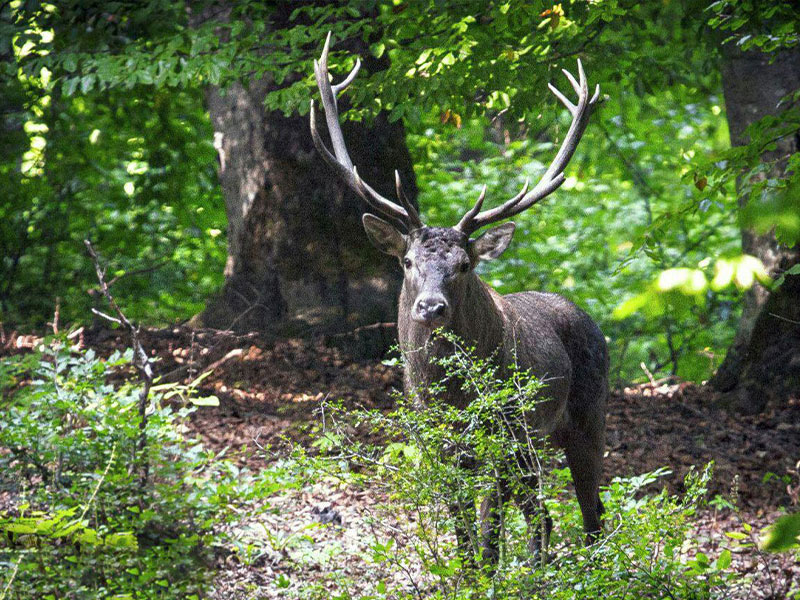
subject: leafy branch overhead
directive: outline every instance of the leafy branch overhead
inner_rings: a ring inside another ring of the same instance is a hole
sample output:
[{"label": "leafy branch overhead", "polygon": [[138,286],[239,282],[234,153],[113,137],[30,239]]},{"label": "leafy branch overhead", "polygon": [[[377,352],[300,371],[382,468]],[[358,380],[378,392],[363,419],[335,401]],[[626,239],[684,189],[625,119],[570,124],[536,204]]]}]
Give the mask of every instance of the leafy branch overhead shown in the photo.
[{"label": "leafy branch overhead", "polygon": [[[313,83],[308,75],[316,48],[327,32],[332,30],[334,47],[356,45],[372,56],[373,67],[351,100],[360,111],[390,110],[391,117],[415,120],[425,111],[451,109],[466,117],[489,111],[511,110],[516,115],[536,114],[547,97],[542,91],[550,68],[576,56],[592,57],[591,69],[602,81],[615,80],[630,67],[619,55],[613,68],[604,59],[630,38],[663,37],[655,25],[647,26],[648,10],[638,5],[578,2],[555,11],[548,3],[511,2],[489,3],[474,0],[449,2],[377,3],[364,12],[363,3],[354,1],[337,4],[307,4],[290,10],[285,6],[243,1],[219,11],[198,9],[186,13],[181,2],[119,6],[97,14],[85,24],[86,31],[71,26],[83,16],[79,5],[62,7],[57,11],[14,11],[13,28],[18,34],[15,43],[25,73],[38,78],[44,68],[55,74],[65,94],[148,85],[163,87],[218,85],[269,77],[278,87],[266,96],[270,109],[304,113]],[[353,59],[346,53],[333,53],[334,69],[350,70]],[[671,75],[697,78],[675,57],[670,65]]]}]

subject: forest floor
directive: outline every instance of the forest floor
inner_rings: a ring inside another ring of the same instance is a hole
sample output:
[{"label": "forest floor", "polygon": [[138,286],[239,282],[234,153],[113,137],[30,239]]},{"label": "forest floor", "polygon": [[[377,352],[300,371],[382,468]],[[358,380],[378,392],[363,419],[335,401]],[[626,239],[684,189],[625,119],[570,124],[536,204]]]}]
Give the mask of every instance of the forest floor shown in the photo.
[{"label": "forest floor", "polygon": [[[695,526],[702,550],[712,559],[725,547],[732,549],[734,569],[752,577],[752,586],[731,593],[736,597],[781,598],[800,585],[800,567],[790,555],[765,555],[752,547],[740,548],[724,532],[742,531],[745,523],[751,525],[753,539],[786,508],[799,503],[800,401],[753,416],[732,415],[715,406],[716,395],[709,388],[688,383],[638,385],[612,391],[609,404],[605,477],[630,476],[668,467],[672,473],[658,480],[672,492],[681,493],[685,474],[693,466],[716,463],[708,494],[735,500],[737,510],[707,507],[697,515]],[[156,361],[155,370],[166,381],[188,381],[212,368],[212,374],[203,380],[201,392],[219,396],[219,407],[201,407],[193,416],[189,427],[216,451],[236,449],[236,460],[254,470],[268,466],[287,454],[291,445],[310,443],[310,427],[319,422],[319,409],[324,399],[341,399],[345,406],[387,409],[393,406],[392,391],[402,386],[400,369],[372,361],[356,360],[317,341],[286,340],[273,342],[254,334],[239,336],[224,332],[178,328],[142,330],[142,344]],[[290,491],[269,500],[272,509],[249,523],[250,533],[271,531],[256,560],[240,561],[235,554],[220,556],[215,598],[283,597],[293,587],[319,579],[322,586],[339,581],[361,582],[374,592],[376,566],[367,559],[370,537],[369,518],[384,499],[379,492],[321,481],[303,489]],[[103,329],[80,335],[82,343],[103,353],[129,345],[125,333]],[[37,343],[35,336],[3,335],[0,353],[24,351]],[[334,523],[321,528],[319,522]]]}]

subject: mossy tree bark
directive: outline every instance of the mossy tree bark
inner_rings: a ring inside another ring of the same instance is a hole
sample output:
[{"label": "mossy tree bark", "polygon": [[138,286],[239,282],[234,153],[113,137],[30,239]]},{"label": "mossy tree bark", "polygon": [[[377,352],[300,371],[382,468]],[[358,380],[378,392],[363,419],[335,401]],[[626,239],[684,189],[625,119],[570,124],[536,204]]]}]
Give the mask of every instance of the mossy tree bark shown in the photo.
[{"label": "mossy tree bark", "polygon": [[[761,412],[772,398],[779,401],[800,393],[800,275],[787,275],[782,286],[771,291],[757,283],[745,295],[741,320],[733,343],[711,383],[716,388],[726,393],[725,400],[732,407],[745,413]],[[800,50],[783,51],[772,63],[769,56],[757,51],[743,52],[734,47],[726,49],[723,57],[722,80],[732,145],[743,145],[748,142],[746,128],[765,116],[778,114],[782,109],[779,102],[786,95],[800,88]],[[742,229],[742,251],[760,258],[772,277],[778,277],[800,261],[800,248],[780,245],[772,232],[760,234],[748,229]],[[783,177],[787,158],[800,149],[800,131],[777,141],[776,147],[763,155],[764,160],[775,161],[776,169],[770,177]],[[740,206],[747,200],[741,196]]]}]

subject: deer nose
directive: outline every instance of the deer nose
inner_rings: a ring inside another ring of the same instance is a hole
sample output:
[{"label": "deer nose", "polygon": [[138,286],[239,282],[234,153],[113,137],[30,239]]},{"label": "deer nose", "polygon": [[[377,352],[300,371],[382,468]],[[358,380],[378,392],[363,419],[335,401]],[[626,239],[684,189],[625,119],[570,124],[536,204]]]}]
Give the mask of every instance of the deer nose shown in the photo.
[{"label": "deer nose", "polygon": [[419,299],[416,306],[418,315],[425,321],[431,322],[445,315],[447,308],[447,303],[443,297],[429,297],[425,298]]}]

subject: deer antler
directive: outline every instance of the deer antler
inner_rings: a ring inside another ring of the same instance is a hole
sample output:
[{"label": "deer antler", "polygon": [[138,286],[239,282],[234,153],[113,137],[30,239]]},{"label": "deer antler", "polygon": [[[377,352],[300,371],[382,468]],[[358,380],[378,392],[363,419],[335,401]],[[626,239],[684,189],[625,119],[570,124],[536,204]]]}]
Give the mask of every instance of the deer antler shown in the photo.
[{"label": "deer antler", "polygon": [[409,231],[424,226],[418,213],[403,192],[399,172],[395,171],[397,194],[402,206],[386,199],[360,178],[347,150],[339,121],[337,102],[337,95],[346,89],[355,78],[361,66],[360,59],[357,59],[355,66],[348,76],[341,83],[332,86],[330,81],[327,62],[331,36],[329,31],[319,61],[314,60],[314,69],[334,153],[330,152],[323,142],[317,128],[314,101],[311,99],[310,114],[310,126],[314,144],[324,159],[352,189],[362,197],[371,207],[385,215],[401,222]]},{"label": "deer antler", "polygon": [[580,59],[578,63],[579,78],[578,82],[566,69],[562,70],[578,96],[578,104],[572,104],[553,84],[548,84],[549,89],[566,107],[572,115],[572,122],[564,140],[553,161],[534,188],[529,193],[527,179],[521,192],[500,206],[481,212],[480,211],[486,192],[485,186],[476,204],[469,210],[455,227],[467,235],[489,224],[515,215],[529,208],[556,190],[565,181],[563,171],[571,159],[584,132],[590,116],[599,96],[600,88],[596,86],[594,96],[589,97],[587,80]]}]

